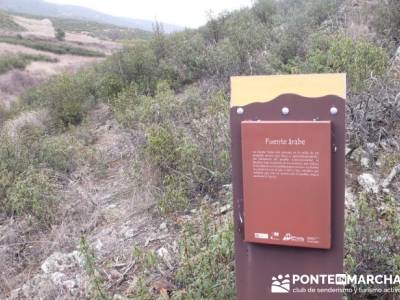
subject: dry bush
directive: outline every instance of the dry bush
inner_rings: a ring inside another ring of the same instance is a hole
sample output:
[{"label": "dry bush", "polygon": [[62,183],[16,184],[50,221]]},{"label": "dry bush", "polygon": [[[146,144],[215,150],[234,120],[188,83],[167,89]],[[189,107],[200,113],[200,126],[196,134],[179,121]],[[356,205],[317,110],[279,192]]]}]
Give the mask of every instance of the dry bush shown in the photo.
[{"label": "dry bush", "polygon": [[384,140],[389,140],[394,138],[399,135],[400,107],[400,82],[387,76],[370,78],[367,82],[366,87],[357,94],[350,94],[350,98],[347,104],[347,112],[348,140],[350,147],[354,149],[368,142],[379,143]]},{"label": "dry bush", "polygon": [[0,90],[6,93],[16,95],[21,93],[27,89],[37,85],[42,82],[44,78],[40,78],[40,76],[35,75],[27,74],[20,70],[13,70],[2,76],[0,83]]}]

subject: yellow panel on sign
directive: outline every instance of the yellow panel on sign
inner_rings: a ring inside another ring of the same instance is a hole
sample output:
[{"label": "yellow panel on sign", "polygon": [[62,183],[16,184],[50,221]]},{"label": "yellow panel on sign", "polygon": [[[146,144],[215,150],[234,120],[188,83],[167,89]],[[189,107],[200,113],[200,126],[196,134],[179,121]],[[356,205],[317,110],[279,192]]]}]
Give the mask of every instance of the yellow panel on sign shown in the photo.
[{"label": "yellow panel on sign", "polygon": [[285,94],[296,94],[304,97],[315,98],[329,95],[333,95],[346,99],[346,74],[308,74],[306,75],[285,75],[263,76],[239,76],[231,78],[232,93],[231,96],[231,107],[238,106],[244,106],[251,103],[258,102],[267,102],[273,100],[279,96]]}]

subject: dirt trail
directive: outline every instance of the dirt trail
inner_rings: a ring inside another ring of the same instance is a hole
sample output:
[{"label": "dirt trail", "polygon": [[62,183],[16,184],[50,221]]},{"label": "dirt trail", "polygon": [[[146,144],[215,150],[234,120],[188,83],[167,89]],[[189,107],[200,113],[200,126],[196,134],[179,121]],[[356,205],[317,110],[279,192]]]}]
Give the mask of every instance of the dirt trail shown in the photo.
[{"label": "dirt trail", "polygon": [[[100,104],[88,116],[88,127],[85,134],[91,137],[92,144],[88,145],[93,154],[99,159],[97,165],[83,164],[70,176],[69,183],[65,186],[63,205],[60,209],[59,222],[48,232],[31,232],[28,225],[15,222],[0,221],[0,233],[4,233],[0,241],[0,299],[4,299],[5,295],[10,299],[46,299],[49,295],[55,299],[82,299],[86,288],[83,283],[84,272],[76,255],[79,243],[80,236],[84,235],[95,250],[97,257],[101,259],[105,272],[120,271],[128,267],[132,259],[132,251],[135,246],[142,247],[173,239],[173,235],[160,229],[159,220],[154,219],[149,211],[156,203],[142,191],[138,192],[137,188],[129,175],[132,167],[132,158],[135,152],[135,138],[120,128],[112,117],[110,109],[106,105]],[[126,272],[124,281],[128,281],[136,276],[133,268]],[[119,290],[129,288],[121,282],[117,284]],[[56,256],[59,264],[51,268],[46,267],[53,264]],[[110,286],[119,281],[118,277],[110,280]],[[19,259],[10,264],[18,252]],[[69,284],[72,288],[68,289]]]}]

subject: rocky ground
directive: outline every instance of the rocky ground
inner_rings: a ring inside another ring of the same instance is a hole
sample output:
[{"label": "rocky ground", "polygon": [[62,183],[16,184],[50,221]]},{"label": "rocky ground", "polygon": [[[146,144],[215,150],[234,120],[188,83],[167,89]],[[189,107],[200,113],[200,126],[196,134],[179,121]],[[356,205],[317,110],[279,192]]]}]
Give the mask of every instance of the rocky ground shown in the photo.
[{"label": "rocky ground", "polygon": [[[110,285],[120,288],[124,281],[134,272],[132,257],[132,249],[136,246],[148,246],[172,240],[167,225],[153,218],[148,210],[155,204],[143,194],[138,195],[130,176],[131,158],[135,151],[133,137],[123,132],[112,118],[109,109],[102,104],[90,113],[86,134],[91,137],[90,149],[95,156],[100,156],[104,166],[98,171],[84,164],[71,175],[72,180],[67,184],[64,194],[63,206],[60,211],[59,221],[47,234],[31,233],[25,224],[12,223],[3,220],[0,230],[3,234],[0,249],[2,261],[1,277],[3,284],[2,288],[11,291],[8,299],[54,299],[58,297],[62,299],[76,299],[84,297],[85,287],[83,277],[82,260],[78,252],[79,236],[86,235],[90,244],[96,250],[96,254],[109,273]],[[13,265],[8,262],[14,259]]]}]

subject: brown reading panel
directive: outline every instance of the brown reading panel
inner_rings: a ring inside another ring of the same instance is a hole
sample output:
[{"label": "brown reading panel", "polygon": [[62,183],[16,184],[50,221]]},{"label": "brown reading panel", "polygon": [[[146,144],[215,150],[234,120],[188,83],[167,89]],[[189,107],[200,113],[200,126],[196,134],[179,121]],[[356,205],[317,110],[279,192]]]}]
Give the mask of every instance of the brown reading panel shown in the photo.
[{"label": "brown reading panel", "polygon": [[244,209],[244,236],[246,242],[326,249],[331,248],[331,121],[241,121]]}]

